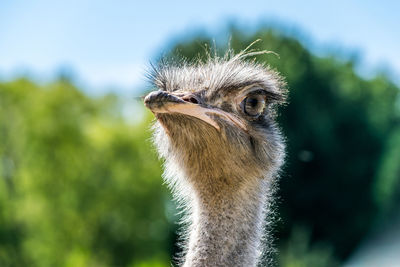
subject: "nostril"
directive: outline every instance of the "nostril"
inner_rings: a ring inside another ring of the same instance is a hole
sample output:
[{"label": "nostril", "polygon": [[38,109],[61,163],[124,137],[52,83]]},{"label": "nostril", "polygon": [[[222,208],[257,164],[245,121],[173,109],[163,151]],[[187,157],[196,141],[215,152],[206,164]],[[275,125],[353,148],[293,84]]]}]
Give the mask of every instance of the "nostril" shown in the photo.
[{"label": "nostril", "polygon": [[197,98],[193,96],[186,96],[182,98],[184,101],[189,102],[195,104],[199,104],[199,102]]},{"label": "nostril", "polygon": [[189,102],[196,104],[198,104],[198,100],[196,98],[192,97],[190,97],[189,100]]}]

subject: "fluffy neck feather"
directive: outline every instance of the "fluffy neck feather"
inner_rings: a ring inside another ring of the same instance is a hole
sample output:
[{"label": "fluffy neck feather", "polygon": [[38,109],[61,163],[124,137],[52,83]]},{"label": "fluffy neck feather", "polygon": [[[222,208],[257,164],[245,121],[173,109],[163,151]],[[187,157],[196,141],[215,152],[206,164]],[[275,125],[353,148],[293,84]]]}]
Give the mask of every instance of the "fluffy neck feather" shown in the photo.
[{"label": "fluffy neck feather", "polygon": [[191,197],[192,203],[192,213],[188,249],[184,265],[184,267],[207,266],[256,266],[258,260],[261,254],[261,238],[263,235],[265,216],[266,199],[268,194],[268,186],[265,179],[257,179],[252,181],[247,181],[239,187],[234,189],[226,187],[226,190],[219,188],[218,193],[210,194],[210,190],[206,188],[196,187]]}]

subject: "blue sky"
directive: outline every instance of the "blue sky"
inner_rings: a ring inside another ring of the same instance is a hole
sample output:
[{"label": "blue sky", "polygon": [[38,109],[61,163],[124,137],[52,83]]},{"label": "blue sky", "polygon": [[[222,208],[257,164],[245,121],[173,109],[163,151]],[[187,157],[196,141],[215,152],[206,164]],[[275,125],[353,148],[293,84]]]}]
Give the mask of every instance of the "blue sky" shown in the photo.
[{"label": "blue sky", "polygon": [[99,93],[113,87],[122,92],[131,92],[145,83],[143,74],[149,61],[164,51],[172,41],[198,30],[204,30],[212,37],[219,38],[228,24],[233,21],[241,26],[253,29],[262,22],[274,21],[284,24],[287,28],[296,27],[312,40],[316,48],[333,47],[360,54],[363,59],[362,63],[367,70],[375,70],[381,68],[390,68],[395,78],[400,75],[400,1],[346,0],[329,1],[290,1],[286,0],[274,1],[209,1],[129,1],[125,0],[109,1],[87,1],[83,0],[57,1],[44,0],[28,1],[16,0],[12,1],[0,1],[0,79],[8,79],[22,73],[30,73],[40,79],[50,79],[61,66],[71,66],[84,86]]}]

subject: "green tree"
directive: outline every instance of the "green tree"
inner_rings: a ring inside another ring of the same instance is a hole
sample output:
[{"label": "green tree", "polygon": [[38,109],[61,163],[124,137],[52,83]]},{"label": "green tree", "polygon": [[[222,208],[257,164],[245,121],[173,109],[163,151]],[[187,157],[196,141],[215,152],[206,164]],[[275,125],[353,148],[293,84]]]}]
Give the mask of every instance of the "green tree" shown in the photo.
[{"label": "green tree", "polygon": [[137,125],[131,125],[122,117],[119,107],[120,101],[112,95],[96,99],[88,97],[64,79],[46,86],[38,86],[26,79],[0,85],[0,167],[0,208],[0,266],[127,266],[150,259],[161,264],[168,264],[170,241],[173,230],[166,217],[164,204],[170,201],[162,185],[160,165],[149,143],[148,118]]}]

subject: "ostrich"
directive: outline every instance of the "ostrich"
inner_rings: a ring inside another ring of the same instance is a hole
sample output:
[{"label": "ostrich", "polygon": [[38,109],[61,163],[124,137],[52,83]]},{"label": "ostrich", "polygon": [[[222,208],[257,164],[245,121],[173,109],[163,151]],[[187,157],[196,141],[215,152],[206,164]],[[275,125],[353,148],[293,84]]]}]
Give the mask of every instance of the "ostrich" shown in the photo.
[{"label": "ostrich", "polygon": [[154,113],[157,120],[154,125],[154,142],[161,158],[165,160],[164,178],[176,197],[187,210],[188,231],[185,240],[185,253],[181,263],[184,267],[205,266],[256,266],[262,256],[266,214],[269,209],[273,186],[284,158],[284,145],[283,138],[275,122],[277,104],[283,103],[286,97],[285,84],[280,76],[265,65],[246,60],[249,56],[264,53],[245,51],[235,55],[230,49],[223,57],[211,56],[205,61],[173,63],[162,63],[150,73],[151,81],[158,90],[149,93],[144,99],[145,105]]}]

